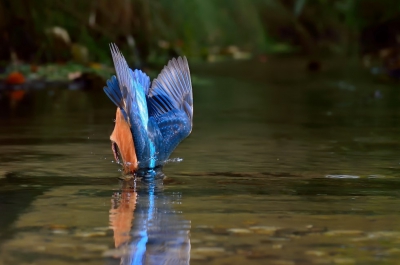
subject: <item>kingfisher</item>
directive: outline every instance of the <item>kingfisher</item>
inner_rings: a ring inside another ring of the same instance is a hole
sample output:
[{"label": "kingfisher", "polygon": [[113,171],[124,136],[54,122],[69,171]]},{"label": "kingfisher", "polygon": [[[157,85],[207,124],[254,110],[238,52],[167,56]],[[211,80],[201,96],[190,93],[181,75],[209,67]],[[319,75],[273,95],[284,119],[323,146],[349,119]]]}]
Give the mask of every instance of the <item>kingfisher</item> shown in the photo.
[{"label": "kingfisher", "polygon": [[132,70],[128,65],[123,55],[115,44],[109,44],[116,74],[107,80],[104,90],[106,94],[117,107],[116,113],[115,126],[110,138],[113,152],[116,161],[123,165],[124,174],[134,174],[150,172],[162,167],[179,143],[191,133],[193,125],[193,101],[192,86],[189,67],[186,57],[173,58],[163,69],[156,79],[151,83],[149,77],[139,69]]}]

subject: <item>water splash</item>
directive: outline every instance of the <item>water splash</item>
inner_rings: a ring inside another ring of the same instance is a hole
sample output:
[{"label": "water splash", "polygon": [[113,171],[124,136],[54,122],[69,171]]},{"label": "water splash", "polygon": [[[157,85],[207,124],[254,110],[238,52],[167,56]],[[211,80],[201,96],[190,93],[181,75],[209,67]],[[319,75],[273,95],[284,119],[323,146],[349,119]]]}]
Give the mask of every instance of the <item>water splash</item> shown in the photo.
[{"label": "water splash", "polygon": [[183,159],[181,158],[170,158],[172,159],[167,159],[165,162],[165,164],[170,163],[179,163],[183,161]]},{"label": "water splash", "polygon": [[359,176],[351,175],[327,175],[324,177],[328,178],[337,179],[356,179],[360,178]]}]

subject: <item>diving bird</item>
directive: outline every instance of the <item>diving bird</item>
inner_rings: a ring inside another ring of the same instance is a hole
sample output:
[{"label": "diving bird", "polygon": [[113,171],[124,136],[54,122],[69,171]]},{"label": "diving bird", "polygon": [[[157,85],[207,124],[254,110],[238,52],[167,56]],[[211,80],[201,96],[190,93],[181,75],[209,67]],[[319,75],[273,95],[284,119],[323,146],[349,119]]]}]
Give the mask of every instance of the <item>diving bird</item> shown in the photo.
[{"label": "diving bird", "polygon": [[114,130],[110,137],[112,144],[112,148],[116,161],[123,165],[124,173],[146,172],[163,166],[178,144],[191,133],[193,125],[193,100],[191,79],[188,62],[185,56],[170,60],[157,77],[150,84],[150,78],[140,70],[134,70],[130,69],[124,57],[115,44],[111,44],[110,48],[116,74],[108,80],[104,90],[107,95],[117,107],[116,117]]}]

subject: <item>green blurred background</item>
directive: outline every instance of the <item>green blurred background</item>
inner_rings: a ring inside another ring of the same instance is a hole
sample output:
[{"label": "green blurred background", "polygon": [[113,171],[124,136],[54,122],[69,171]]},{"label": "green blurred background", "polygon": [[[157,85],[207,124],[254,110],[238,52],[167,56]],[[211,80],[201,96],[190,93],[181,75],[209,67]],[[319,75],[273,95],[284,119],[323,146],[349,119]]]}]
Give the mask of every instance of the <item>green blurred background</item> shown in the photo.
[{"label": "green blurred background", "polygon": [[[310,57],[310,69],[319,69],[318,59],[333,56],[357,56],[368,68],[374,60],[394,69],[398,64],[391,59],[397,58],[397,46],[400,39],[400,2],[396,0],[210,0],[47,0],[26,1],[0,0],[0,64],[6,74],[15,69],[10,64],[30,64],[29,68],[20,71],[36,71],[35,65],[40,65],[48,63],[67,64],[74,70],[82,70],[74,64],[94,69],[104,69],[103,65],[111,65],[108,44],[113,41],[119,46],[132,66],[140,68],[155,65],[162,65],[173,56],[186,55],[193,61],[200,60],[211,62],[234,59],[254,59],[262,62],[267,60],[270,55],[300,55]],[[105,77],[109,71],[100,71]]]}]

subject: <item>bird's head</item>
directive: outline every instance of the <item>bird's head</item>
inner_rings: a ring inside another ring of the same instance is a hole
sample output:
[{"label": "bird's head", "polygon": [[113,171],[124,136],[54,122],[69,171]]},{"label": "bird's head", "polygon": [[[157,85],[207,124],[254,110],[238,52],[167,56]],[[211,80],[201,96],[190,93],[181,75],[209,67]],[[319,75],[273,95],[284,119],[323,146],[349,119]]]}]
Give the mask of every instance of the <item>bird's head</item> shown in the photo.
[{"label": "bird's head", "polygon": [[133,139],[129,124],[125,120],[121,111],[118,107],[117,109],[114,129],[110,137],[112,144],[112,149],[116,161],[123,165],[123,169],[125,174],[132,173],[136,171],[138,167],[138,163],[135,150]]}]

